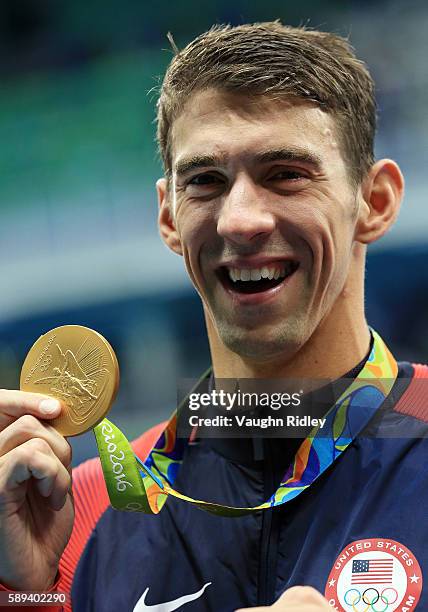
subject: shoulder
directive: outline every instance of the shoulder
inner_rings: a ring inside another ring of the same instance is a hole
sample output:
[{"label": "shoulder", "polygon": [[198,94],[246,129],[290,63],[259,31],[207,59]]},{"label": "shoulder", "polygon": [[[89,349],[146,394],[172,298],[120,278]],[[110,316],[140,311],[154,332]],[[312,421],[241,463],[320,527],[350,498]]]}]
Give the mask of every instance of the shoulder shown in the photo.
[{"label": "shoulder", "polygon": [[394,412],[413,417],[420,421],[428,423],[428,365],[420,364],[412,364],[413,374],[409,384],[400,398],[397,402],[394,408]]},{"label": "shoulder", "polygon": [[[69,541],[60,561],[59,569],[61,578],[59,588],[70,593],[76,567],[87,543],[99,520],[109,506],[109,499],[99,458],[94,458],[86,461],[73,470],[72,479],[72,493],[74,501],[75,515],[73,530]],[[134,440],[131,444],[135,453],[144,461],[165,427],[166,423],[162,422],[148,430]]]},{"label": "shoulder", "polygon": [[[73,470],[73,493],[80,495],[83,488],[95,486],[99,489],[98,493],[103,491],[107,496],[107,491],[105,485],[100,461],[97,457],[86,461]],[[166,425],[166,422],[161,422],[148,430],[130,443],[135,453],[144,461],[158,439]],[[90,496],[92,491],[88,491]]]},{"label": "shoulder", "polygon": [[[108,504],[108,497],[100,461],[98,457],[87,460],[73,469],[73,493],[76,503],[82,508],[90,509],[95,501],[98,510],[105,508]],[[130,443],[135,453],[144,461],[161,434],[166,425],[166,422],[162,422],[149,429]]]},{"label": "shoulder", "polygon": [[131,444],[134,451],[142,460],[146,459],[150,451],[159,438],[165,428],[167,424],[167,421],[158,424],[154,426],[133,441]]}]

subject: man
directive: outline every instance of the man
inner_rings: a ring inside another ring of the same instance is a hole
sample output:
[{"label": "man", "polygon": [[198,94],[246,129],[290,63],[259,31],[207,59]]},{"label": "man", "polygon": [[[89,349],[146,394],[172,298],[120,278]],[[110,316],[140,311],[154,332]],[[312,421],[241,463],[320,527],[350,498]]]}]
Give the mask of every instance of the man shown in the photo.
[{"label": "man", "polygon": [[[217,503],[221,513],[236,507],[250,509],[240,517],[215,516],[171,496],[158,516],[119,512],[109,508],[98,459],[80,466],[73,475],[76,520],[72,537],[63,555],[72,528],[73,508],[68,490],[70,453],[65,440],[50,427],[42,407],[53,408],[34,395],[4,391],[0,397],[0,541],[5,552],[0,561],[0,578],[10,589],[71,589],[75,610],[207,610],[219,612],[250,608],[309,612],[319,610],[408,610],[428,608],[428,597],[422,590],[423,574],[428,565],[426,538],[426,457],[427,412],[416,383],[427,375],[425,367],[396,362],[378,335],[368,329],[364,311],[364,270],[367,245],[379,239],[395,222],[403,193],[403,179],[397,164],[387,158],[374,162],[375,105],[372,80],[345,40],[335,35],[284,26],[276,22],[235,27],[216,27],[196,39],[174,57],[164,79],[158,105],[158,135],[166,176],[157,182],[160,234],[170,249],[181,255],[204,308],[215,379],[326,379],[346,382],[343,403],[333,400],[333,430],[346,410],[347,433],[328,438],[247,440],[192,438],[184,447],[178,473],[165,481],[192,499]],[[164,423],[135,441],[134,450],[144,459],[165,428]],[[168,458],[164,434],[147,460],[154,466],[158,455]],[[355,407],[352,402],[362,392],[365,400]]]}]

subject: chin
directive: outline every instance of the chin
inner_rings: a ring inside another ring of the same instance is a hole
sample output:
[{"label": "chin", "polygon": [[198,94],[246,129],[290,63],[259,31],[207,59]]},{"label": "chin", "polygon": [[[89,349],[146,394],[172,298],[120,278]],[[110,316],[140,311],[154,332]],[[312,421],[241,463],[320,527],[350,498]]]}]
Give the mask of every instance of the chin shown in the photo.
[{"label": "chin", "polygon": [[219,335],[222,341],[227,348],[242,357],[252,360],[262,362],[268,362],[281,357],[289,356],[290,358],[297,353],[302,344],[300,335],[297,331],[297,327],[295,324],[292,329],[288,329],[282,326],[267,330],[263,329],[258,330],[254,329],[250,330],[246,329],[232,328],[228,326],[218,329]]}]

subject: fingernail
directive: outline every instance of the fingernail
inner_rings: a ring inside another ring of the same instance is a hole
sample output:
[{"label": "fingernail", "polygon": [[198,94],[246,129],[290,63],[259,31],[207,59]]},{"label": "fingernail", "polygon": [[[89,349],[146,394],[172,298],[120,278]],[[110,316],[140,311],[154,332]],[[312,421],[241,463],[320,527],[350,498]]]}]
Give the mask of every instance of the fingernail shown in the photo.
[{"label": "fingernail", "polygon": [[39,405],[40,411],[44,413],[45,414],[52,414],[56,412],[60,409],[60,404],[57,400],[53,399],[46,399],[41,401]]}]

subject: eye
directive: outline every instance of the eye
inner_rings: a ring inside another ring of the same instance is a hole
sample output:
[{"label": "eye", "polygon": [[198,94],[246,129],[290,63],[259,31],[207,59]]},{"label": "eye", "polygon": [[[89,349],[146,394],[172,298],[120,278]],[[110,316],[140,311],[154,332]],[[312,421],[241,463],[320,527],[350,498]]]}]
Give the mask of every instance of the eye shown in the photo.
[{"label": "eye", "polygon": [[186,194],[189,198],[202,199],[213,198],[218,196],[225,186],[225,179],[221,176],[209,172],[205,172],[189,178],[185,184],[185,190]]},{"label": "eye", "polygon": [[279,172],[277,172],[271,176],[268,180],[281,180],[296,181],[300,179],[304,179],[307,178],[306,176],[299,171],[295,170],[283,170]]},{"label": "eye", "polygon": [[188,185],[198,186],[211,185],[216,185],[222,183],[221,179],[218,176],[206,173],[203,173],[192,178],[188,181]]}]

